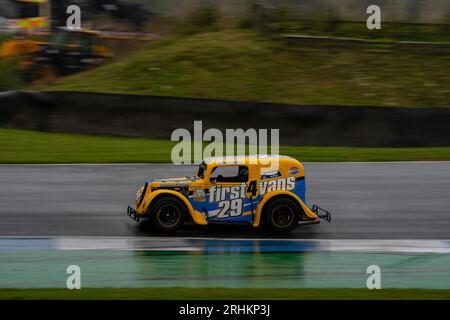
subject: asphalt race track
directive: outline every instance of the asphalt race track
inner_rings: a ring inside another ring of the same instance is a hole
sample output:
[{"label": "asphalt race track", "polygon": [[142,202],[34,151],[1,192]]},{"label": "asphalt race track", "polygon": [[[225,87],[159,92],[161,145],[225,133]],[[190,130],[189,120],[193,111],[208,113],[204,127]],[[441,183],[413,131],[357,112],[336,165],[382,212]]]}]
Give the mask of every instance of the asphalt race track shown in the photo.
[{"label": "asphalt race track", "polygon": [[[450,162],[399,162],[392,163],[305,163],[308,205],[316,204],[332,212],[332,222],[300,227],[283,238],[336,239],[450,239]],[[193,175],[197,169],[191,166],[149,165],[0,165],[0,236],[158,236],[146,225],[139,225],[125,215],[126,206],[133,203],[136,189],[148,178],[163,178]],[[176,235],[180,237],[257,238],[273,237],[249,227],[237,226],[203,226],[187,225]]]}]

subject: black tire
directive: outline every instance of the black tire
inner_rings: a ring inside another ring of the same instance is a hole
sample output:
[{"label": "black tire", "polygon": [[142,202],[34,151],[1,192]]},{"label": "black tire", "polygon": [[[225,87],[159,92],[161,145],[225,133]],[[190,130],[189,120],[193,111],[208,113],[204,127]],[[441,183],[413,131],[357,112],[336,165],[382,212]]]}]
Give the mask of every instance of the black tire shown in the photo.
[{"label": "black tire", "polygon": [[182,201],[173,197],[165,197],[158,199],[155,203],[151,205],[150,212],[152,221],[155,227],[160,231],[167,233],[172,233],[178,230],[184,223],[184,219],[185,215],[186,207]]},{"label": "black tire", "polygon": [[266,225],[272,232],[281,233],[286,233],[292,231],[298,224],[299,219],[300,215],[300,210],[295,201],[289,198],[283,197],[282,198],[278,198],[271,201],[264,207],[264,213]]}]

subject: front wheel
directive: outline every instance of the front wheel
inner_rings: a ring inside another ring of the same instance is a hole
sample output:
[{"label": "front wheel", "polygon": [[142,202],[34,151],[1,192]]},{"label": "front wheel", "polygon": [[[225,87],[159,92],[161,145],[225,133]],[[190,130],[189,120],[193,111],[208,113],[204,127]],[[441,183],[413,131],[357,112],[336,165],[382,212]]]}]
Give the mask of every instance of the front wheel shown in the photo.
[{"label": "front wheel", "polygon": [[271,231],[279,233],[286,233],[292,231],[298,224],[299,219],[300,215],[300,211],[296,203],[292,200],[288,198],[280,198],[269,202],[264,211],[266,219],[266,224]]},{"label": "front wheel", "polygon": [[185,205],[179,200],[175,198],[171,197],[163,197],[165,198],[158,199],[151,207],[150,213],[154,224],[159,230],[167,233],[171,233],[176,231],[183,225],[184,221],[185,209]]}]

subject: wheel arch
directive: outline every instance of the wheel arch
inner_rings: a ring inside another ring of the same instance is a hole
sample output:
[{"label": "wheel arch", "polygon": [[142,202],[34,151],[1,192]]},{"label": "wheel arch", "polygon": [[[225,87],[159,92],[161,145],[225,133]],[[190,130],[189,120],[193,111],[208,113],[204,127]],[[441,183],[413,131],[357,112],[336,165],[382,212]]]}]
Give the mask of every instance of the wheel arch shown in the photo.
[{"label": "wheel arch", "polygon": [[295,194],[289,191],[283,190],[272,192],[264,196],[264,197],[259,203],[257,208],[256,215],[253,225],[255,227],[261,226],[261,220],[263,213],[264,215],[264,210],[265,206],[269,204],[270,202],[280,198],[288,198],[293,200],[296,204],[301,212],[302,212],[309,218],[316,219],[317,215],[309,209],[303,201]]},{"label": "wheel arch", "polygon": [[145,200],[145,208],[143,208],[145,213],[149,213],[148,212],[151,206],[154,202],[164,197],[170,197],[175,198],[182,201],[186,208],[187,212],[196,224],[207,224],[205,217],[199,212],[195,211],[188,199],[182,194],[176,191],[172,190],[164,189],[159,189],[161,190],[152,191]]}]

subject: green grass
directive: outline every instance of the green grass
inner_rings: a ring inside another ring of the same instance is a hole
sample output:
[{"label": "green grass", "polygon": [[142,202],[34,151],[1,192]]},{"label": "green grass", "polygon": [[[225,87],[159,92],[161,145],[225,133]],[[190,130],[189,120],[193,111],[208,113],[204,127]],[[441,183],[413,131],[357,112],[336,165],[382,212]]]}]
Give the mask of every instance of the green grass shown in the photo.
[{"label": "green grass", "polygon": [[[40,132],[11,129],[0,129],[0,163],[164,163],[171,162],[171,150],[176,143],[171,141],[116,137]],[[280,154],[293,156],[301,161],[410,161],[435,160],[450,160],[450,147],[436,148],[362,148],[340,147],[290,147],[280,147]]]},{"label": "green grass", "polygon": [[383,22],[381,30],[375,30],[369,31],[366,26],[366,23],[361,21],[339,21],[336,19],[330,19],[326,17],[322,17],[322,19],[312,20],[294,20],[286,19],[269,23],[269,28],[274,32],[286,34],[302,34],[320,36],[343,37],[358,38],[389,42],[402,41],[413,41],[446,43],[450,44],[450,39],[449,35],[450,29],[450,24],[432,24]]},{"label": "green grass", "polygon": [[446,300],[450,299],[450,290],[406,289],[383,289],[379,290],[357,289],[242,289],[208,288],[146,288],[130,289],[106,288],[73,290],[61,289],[0,289],[0,299],[81,299],[85,300],[128,299],[138,300],[151,299],[162,299],[166,300],[185,299],[193,300],[198,299],[266,299],[270,300],[281,299],[287,300],[292,299],[298,300],[315,299],[319,300],[334,299],[362,299],[366,300],[377,299],[392,299],[396,300],[411,299],[423,299]]},{"label": "green grass", "polygon": [[24,81],[21,72],[22,72],[19,68],[19,63],[21,59],[20,57],[13,57],[15,58],[0,59],[0,91],[12,90],[20,88],[24,86]]},{"label": "green grass", "polygon": [[403,106],[449,106],[450,96],[449,82],[450,66],[450,55],[445,51],[411,48],[397,51],[389,45],[329,46],[310,42],[306,45],[288,45],[284,40],[262,36],[251,30],[234,29],[190,35],[179,35],[147,45],[128,56],[93,70],[60,79],[52,84],[34,89],[120,93],[251,101],[259,101],[304,104]]}]

